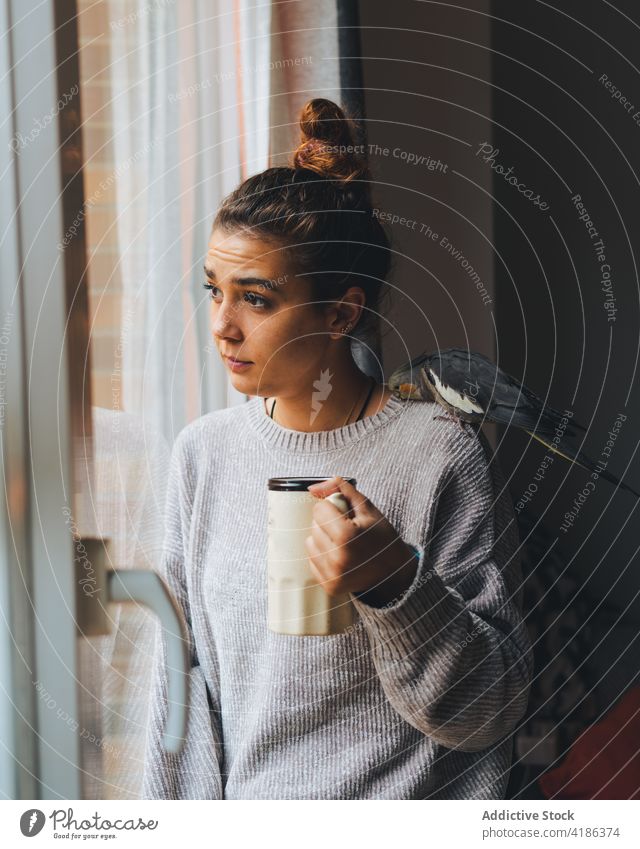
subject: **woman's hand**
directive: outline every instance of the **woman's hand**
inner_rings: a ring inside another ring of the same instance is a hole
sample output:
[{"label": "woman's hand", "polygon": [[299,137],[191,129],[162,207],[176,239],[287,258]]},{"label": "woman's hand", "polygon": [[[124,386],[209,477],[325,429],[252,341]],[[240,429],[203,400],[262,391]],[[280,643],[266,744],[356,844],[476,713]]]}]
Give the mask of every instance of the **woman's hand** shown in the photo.
[{"label": "woman's hand", "polygon": [[[381,606],[400,596],[413,582],[417,569],[417,562],[414,552],[400,537],[395,529],[370,500],[342,477],[335,478],[309,486],[309,491],[321,499],[314,505],[311,533],[305,540],[311,569],[316,579],[330,596],[348,592],[365,594],[361,600],[374,606]],[[352,507],[348,514],[342,514],[335,505],[323,499],[334,492],[341,492]]]}]

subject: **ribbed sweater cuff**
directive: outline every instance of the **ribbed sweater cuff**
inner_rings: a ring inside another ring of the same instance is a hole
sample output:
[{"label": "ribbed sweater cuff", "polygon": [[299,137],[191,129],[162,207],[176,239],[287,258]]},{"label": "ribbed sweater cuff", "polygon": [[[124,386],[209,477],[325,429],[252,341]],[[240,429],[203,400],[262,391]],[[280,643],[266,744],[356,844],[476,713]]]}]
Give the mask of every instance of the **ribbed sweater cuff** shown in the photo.
[{"label": "ribbed sweater cuff", "polygon": [[453,596],[434,568],[424,548],[420,546],[418,567],[413,582],[400,597],[381,607],[372,607],[351,594],[352,601],[367,628],[373,633],[383,654],[405,657],[448,628],[460,611],[460,600]]}]

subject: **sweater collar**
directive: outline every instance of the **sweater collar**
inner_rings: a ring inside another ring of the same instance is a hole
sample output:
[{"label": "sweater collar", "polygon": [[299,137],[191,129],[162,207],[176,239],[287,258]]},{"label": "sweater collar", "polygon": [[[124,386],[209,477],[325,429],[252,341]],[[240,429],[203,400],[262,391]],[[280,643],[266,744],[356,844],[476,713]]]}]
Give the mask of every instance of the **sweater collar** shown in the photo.
[{"label": "sweater collar", "polygon": [[248,422],[261,440],[275,447],[294,453],[306,452],[313,453],[340,449],[353,444],[387,424],[401,413],[407,401],[395,395],[391,395],[384,406],[375,414],[343,426],[329,430],[310,432],[299,431],[283,427],[272,419],[265,410],[263,396],[254,396],[244,405]]}]

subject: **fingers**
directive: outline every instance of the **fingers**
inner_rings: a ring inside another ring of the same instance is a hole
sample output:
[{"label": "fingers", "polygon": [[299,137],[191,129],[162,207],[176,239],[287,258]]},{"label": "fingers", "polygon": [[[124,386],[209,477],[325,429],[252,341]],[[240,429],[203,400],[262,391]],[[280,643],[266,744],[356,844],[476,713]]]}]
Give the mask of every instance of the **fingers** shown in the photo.
[{"label": "fingers", "polygon": [[309,561],[309,566],[314,577],[317,582],[322,585],[325,579],[318,565],[321,561],[321,553],[312,535],[304,539]]},{"label": "fingers", "polygon": [[315,497],[324,498],[334,492],[340,492],[345,496],[353,511],[355,519],[359,517],[369,516],[375,512],[375,508],[371,501],[362,493],[358,491],[354,485],[340,476],[336,476],[326,481],[316,483],[307,488]]},{"label": "fingers", "polygon": [[323,498],[334,492],[339,492],[340,490],[337,482],[343,478],[334,477],[325,481],[321,481],[308,486],[308,491],[319,498]]},{"label": "fingers", "polygon": [[310,560],[314,560],[319,559],[321,553],[319,548],[315,540],[313,535],[309,535],[305,540],[305,545],[308,556]]},{"label": "fingers", "polygon": [[339,573],[338,564],[338,555],[339,549],[326,535],[322,535],[316,530],[315,534],[305,538],[305,544],[308,556],[310,568],[315,579],[328,591]]},{"label": "fingers", "polygon": [[345,574],[344,565],[340,558],[345,556],[342,547],[325,535],[320,528],[316,527],[313,534],[305,538],[305,546],[307,551],[310,570],[314,578],[330,596],[343,591],[341,589]]},{"label": "fingers", "polygon": [[360,514],[368,514],[372,511],[373,506],[367,496],[357,490],[355,486],[343,478],[338,478],[338,483],[341,493],[345,495],[356,515],[356,517]]},{"label": "fingers", "polygon": [[346,515],[341,512],[336,506],[322,499],[314,505],[312,526],[318,527],[318,533],[322,532],[328,538],[332,545],[343,545],[354,535],[355,529],[354,522]]},{"label": "fingers", "polygon": [[320,524],[314,517],[311,524],[311,538],[314,542],[317,548],[323,553],[336,545],[332,538],[331,533],[331,525],[324,523]]}]

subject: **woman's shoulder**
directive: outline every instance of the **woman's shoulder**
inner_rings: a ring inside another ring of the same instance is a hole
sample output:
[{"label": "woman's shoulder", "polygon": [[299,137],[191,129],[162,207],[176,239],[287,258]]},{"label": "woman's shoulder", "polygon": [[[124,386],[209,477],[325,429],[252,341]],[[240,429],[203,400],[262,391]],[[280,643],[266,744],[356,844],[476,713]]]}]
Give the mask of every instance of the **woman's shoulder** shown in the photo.
[{"label": "woman's shoulder", "polygon": [[478,449],[480,428],[451,415],[438,404],[432,401],[407,400],[402,401],[404,407],[398,419],[398,423],[407,446],[416,451],[425,452],[425,456],[447,458],[476,453]]},{"label": "woman's shoulder", "polygon": [[443,482],[456,478],[466,493],[475,487],[487,490],[491,481],[501,490],[505,482],[498,458],[479,424],[470,424],[447,413],[435,402],[408,401],[404,415],[400,416],[402,430],[400,436],[407,449],[403,449],[403,462],[415,467],[417,477],[434,477]]}]

